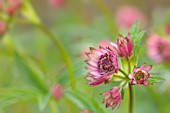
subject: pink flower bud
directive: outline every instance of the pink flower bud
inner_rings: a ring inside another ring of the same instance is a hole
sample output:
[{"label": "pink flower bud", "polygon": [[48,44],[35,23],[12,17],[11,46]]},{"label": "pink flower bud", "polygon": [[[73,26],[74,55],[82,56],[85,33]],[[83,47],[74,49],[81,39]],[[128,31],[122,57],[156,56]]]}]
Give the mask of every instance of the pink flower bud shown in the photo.
[{"label": "pink flower bud", "polygon": [[9,15],[13,15],[21,6],[21,0],[7,0],[6,11]]},{"label": "pink flower bud", "polygon": [[62,98],[63,94],[63,86],[60,85],[60,84],[57,84],[53,85],[50,89],[52,97],[56,98],[54,99],[58,99]]},{"label": "pink flower bud", "polygon": [[133,67],[132,74],[129,74],[130,83],[135,85],[136,84],[142,84],[146,86],[149,84],[147,80],[150,76],[149,72],[152,68],[152,66],[151,65],[147,66],[144,64],[141,65],[141,66],[137,68],[135,65],[134,69]]},{"label": "pink flower bud", "polygon": [[106,108],[110,106],[111,106],[113,110],[115,107],[120,105],[121,97],[120,91],[119,91],[118,87],[114,87],[108,91],[107,91],[102,94],[107,96],[105,97],[103,102],[106,103]]},{"label": "pink flower bud", "polygon": [[121,58],[122,57],[129,57],[129,58],[133,55],[132,51],[132,47],[133,47],[130,34],[129,34],[125,37],[124,37],[121,35],[120,34],[117,40],[117,41],[116,45],[115,43],[111,43],[112,45],[117,51]]}]

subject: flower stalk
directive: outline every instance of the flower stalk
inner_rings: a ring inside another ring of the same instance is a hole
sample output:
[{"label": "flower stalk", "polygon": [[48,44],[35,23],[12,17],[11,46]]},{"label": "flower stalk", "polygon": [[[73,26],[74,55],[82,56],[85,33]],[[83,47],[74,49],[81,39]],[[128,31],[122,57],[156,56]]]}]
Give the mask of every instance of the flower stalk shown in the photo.
[{"label": "flower stalk", "polygon": [[74,87],[74,81],[73,83],[74,79],[74,74],[73,65],[70,57],[69,56],[68,52],[66,50],[63,45],[60,41],[58,37],[45,26],[42,24],[33,24],[40,29],[49,36],[49,38],[53,41],[60,51],[63,57],[63,58],[65,61],[67,67],[68,73],[70,80],[70,84],[73,89]]},{"label": "flower stalk", "polygon": [[[129,82],[129,113],[133,113],[133,89],[131,84]],[[131,67],[130,60],[131,59],[127,58],[128,64],[128,74],[132,73],[131,72]]]},{"label": "flower stalk", "polygon": [[132,86],[133,85],[129,84],[129,111],[128,109],[129,113],[133,113],[133,91]]}]

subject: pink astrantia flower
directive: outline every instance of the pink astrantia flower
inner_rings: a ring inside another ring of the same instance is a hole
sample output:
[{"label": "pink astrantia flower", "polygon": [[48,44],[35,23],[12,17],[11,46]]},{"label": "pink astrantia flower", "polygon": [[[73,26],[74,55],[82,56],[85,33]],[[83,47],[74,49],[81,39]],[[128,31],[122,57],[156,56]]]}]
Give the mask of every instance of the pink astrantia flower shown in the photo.
[{"label": "pink astrantia flower", "polygon": [[133,54],[132,51],[132,47],[133,47],[130,34],[129,34],[125,37],[124,37],[121,35],[118,36],[117,43],[115,44],[116,43],[111,43],[112,45],[117,51],[120,56],[121,57],[125,57],[126,56],[130,58]]},{"label": "pink astrantia flower", "polygon": [[59,7],[64,6],[62,5],[66,2],[63,0],[48,0],[50,5],[54,6],[55,7]]},{"label": "pink astrantia flower", "polygon": [[151,65],[145,66],[147,65],[143,64],[141,66],[137,68],[135,65],[134,69],[133,67],[132,74],[129,74],[130,83],[134,85],[137,84],[142,84],[146,86],[149,84],[147,80],[150,76],[149,72],[152,68],[152,66]]},{"label": "pink astrantia flower", "polygon": [[88,79],[88,84],[93,85],[97,85],[103,82],[105,82],[109,81],[111,74],[119,72],[118,71],[118,66],[117,57],[115,52],[109,48],[104,48],[100,46],[99,48],[94,48],[90,47],[90,52],[86,53],[88,57],[88,61],[87,59],[86,62],[88,65],[86,68],[89,72],[87,76],[86,77],[87,81]]},{"label": "pink astrantia flower", "polygon": [[148,52],[147,52],[149,57],[152,59],[156,62],[160,62],[165,60],[169,60],[170,62],[170,53],[166,51],[169,51],[170,49],[170,41],[167,39],[156,34],[151,34],[149,37],[149,38],[147,42]]},{"label": "pink astrantia flower", "polygon": [[92,113],[87,109],[86,109],[82,112],[78,112],[81,113]]},{"label": "pink astrantia flower", "polygon": [[6,11],[9,15],[13,15],[21,6],[21,0],[7,0],[6,7]]},{"label": "pink astrantia flower", "polygon": [[3,35],[6,29],[6,25],[4,21],[0,21],[0,36]]},{"label": "pink astrantia flower", "polygon": [[146,18],[144,14],[135,7],[133,6],[124,6],[119,9],[118,10],[116,13],[116,19],[118,26],[120,26],[126,28],[130,28],[133,23],[137,20],[139,20],[139,22],[141,25],[145,25],[146,23]]},{"label": "pink astrantia flower", "polygon": [[107,91],[102,94],[107,96],[104,98],[104,103],[106,103],[106,108],[110,106],[111,106],[113,110],[115,107],[120,105],[121,97],[120,91],[119,91],[118,87],[114,87],[108,91]]},{"label": "pink astrantia flower", "polygon": [[52,97],[56,98],[54,99],[58,99],[62,98],[63,94],[63,88],[64,90],[63,86],[60,85],[60,84],[57,84],[53,85],[50,89]]}]

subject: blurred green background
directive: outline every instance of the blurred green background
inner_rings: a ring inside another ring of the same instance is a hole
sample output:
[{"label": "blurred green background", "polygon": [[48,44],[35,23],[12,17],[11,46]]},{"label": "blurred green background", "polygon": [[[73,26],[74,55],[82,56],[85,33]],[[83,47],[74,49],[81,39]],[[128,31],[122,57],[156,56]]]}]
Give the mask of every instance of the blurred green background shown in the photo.
[{"label": "blurred green background", "polygon": [[[103,92],[108,90],[118,83],[112,83],[105,85],[94,86],[89,86],[84,78],[87,72],[84,67],[86,66],[82,55],[83,51],[87,50],[89,46],[98,46],[101,40],[107,39],[115,41],[119,33],[127,34],[129,29],[121,29],[119,25],[116,22],[116,11],[122,6],[131,5],[136,7],[146,16],[147,20],[146,26],[141,29],[146,29],[147,33],[141,46],[141,51],[139,60],[139,64],[144,62],[153,64],[153,68],[152,73],[156,73],[165,78],[165,81],[146,87],[141,85],[134,86],[135,99],[134,104],[134,113],[170,113],[170,68],[170,64],[160,63],[156,63],[148,58],[147,55],[145,42],[147,39],[149,33],[153,31],[170,38],[170,35],[164,33],[164,27],[167,22],[170,21],[170,1],[166,0],[151,0],[147,1],[131,0],[64,0],[63,4],[59,6],[50,5],[48,0],[29,0],[44,25],[52,31],[58,38],[67,52],[73,64],[73,69],[74,77],[71,81],[67,72],[67,67],[61,51],[49,37],[47,33],[31,24],[23,22],[20,20],[11,22],[11,26],[1,38],[0,43],[0,113],[78,113],[86,109],[92,110],[91,113],[126,113],[128,109],[128,95],[127,91],[124,99],[121,103],[119,109],[104,108],[106,104],[102,103],[104,96],[100,95]],[[54,84],[61,84],[64,88],[64,93],[62,99],[51,99],[50,88]],[[75,88],[73,90],[70,84],[75,84]],[[20,18],[22,14],[18,14],[16,18]]]}]

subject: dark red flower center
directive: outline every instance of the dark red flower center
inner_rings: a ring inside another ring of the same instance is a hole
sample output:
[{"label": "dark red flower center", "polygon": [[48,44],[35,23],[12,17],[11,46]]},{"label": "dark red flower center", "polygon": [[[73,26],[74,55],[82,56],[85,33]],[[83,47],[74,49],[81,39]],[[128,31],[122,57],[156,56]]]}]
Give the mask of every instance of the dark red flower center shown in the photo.
[{"label": "dark red flower center", "polygon": [[100,60],[99,58],[98,68],[100,72],[101,75],[105,74],[109,74],[113,73],[115,69],[114,62],[112,61],[113,57],[111,54],[107,54],[107,52],[105,55],[101,55]]},{"label": "dark red flower center", "polygon": [[134,76],[135,80],[140,80],[145,77],[145,73],[141,71],[137,71]]}]

